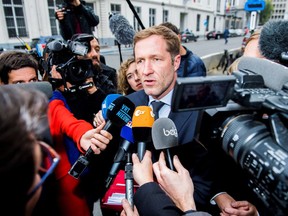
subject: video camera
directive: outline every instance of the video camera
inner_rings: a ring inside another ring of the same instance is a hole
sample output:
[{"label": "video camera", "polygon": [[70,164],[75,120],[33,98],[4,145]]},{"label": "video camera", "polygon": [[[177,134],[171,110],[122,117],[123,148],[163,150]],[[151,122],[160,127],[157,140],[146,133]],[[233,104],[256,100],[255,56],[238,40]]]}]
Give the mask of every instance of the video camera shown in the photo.
[{"label": "video camera", "polygon": [[199,133],[199,140],[205,144],[216,145],[217,142],[221,148],[248,174],[248,186],[271,212],[276,215],[287,215],[288,209],[288,94],[284,84],[284,89],[277,91],[266,87],[262,76],[251,71],[247,70],[233,72],[233,76],[215,76],[184,78],[178,78],[176,86],[173,93],[172,102],[172,111],[177,112],[181,112],[191,110],[203,110],[203,115],[201,121],[201,127]]},{"label": "video camera", "polygon": [[[70,92],[74,92],[80,90],[90,87],[91,84],[84,84],[86,79],[94,76],[94,72],[92,62],[90,59],[81,59],[77,56],[86,56],[90,49],[90,41],[94,38],[90,35],[84,35],[80,42],[78,37],[78,41],[69,40],[65,42],[61,40],[54,40],[47,44],[49,55],[48,60],[47,58],[48,70],[50,71],[53,65],[57,65],[56,70],[62,75],[62,80],[56,79],[51,77],[50,74],[49,80],[52,84],[56,88],[62,85],[66,86],[66,82],[70,82],[74,87],[69,89]],[[67,92],[69,90],[66,88]]]}]

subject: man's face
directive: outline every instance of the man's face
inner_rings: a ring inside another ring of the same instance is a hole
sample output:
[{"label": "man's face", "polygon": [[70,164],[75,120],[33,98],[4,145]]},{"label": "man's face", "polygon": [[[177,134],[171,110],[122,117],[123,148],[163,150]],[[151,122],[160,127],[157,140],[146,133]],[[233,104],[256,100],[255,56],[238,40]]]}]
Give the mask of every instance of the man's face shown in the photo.
[{"label": "man's face", "polygon": [[26,83],[32,82],[36,82],[38,81],[37,74],[34,68],[28,67],[24,67],[16,70],[11,70],[9,74],[7,75],[9,76],[8,80],[8,84]]},{"label": "man's face", "polygon": [[146,94],[151,96],[156,99],[160,99],[169,93],[174,87],[177,76],[176,72],[179,66],[181,58],[178,54],[174,59],[174,64],[172,61],[170,53],[167,50],[167,45],[165,41],[162,36],[153,35],[145,39],[143,39],[136,43],[135,48],[135,57],[137,66],[137,70],[141,79],[144,90]]},{"label": "man's face", "polygon": [[87,58],[92,60],[92,63],[94,67],[99,67],[100,63],[100,46],[97,40],[95,38],[90,41],[90,48],[91,46],[90,50],[87,54]]}]

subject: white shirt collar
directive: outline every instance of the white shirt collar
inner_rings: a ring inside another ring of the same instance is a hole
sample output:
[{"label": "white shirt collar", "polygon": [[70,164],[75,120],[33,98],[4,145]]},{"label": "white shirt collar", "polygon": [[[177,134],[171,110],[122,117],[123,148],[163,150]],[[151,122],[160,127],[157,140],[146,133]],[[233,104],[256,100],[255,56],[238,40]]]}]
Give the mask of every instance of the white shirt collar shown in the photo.
[{"label": "white shirt collar", "polygon": [[169,93],[159,100],[154,99],[153,97],[149,95],[149,101],[148,106],[150,106],[152,101],[161,101],[163,102],[167,105],[171,106],[171,102],[174,89],[172,89]]}]

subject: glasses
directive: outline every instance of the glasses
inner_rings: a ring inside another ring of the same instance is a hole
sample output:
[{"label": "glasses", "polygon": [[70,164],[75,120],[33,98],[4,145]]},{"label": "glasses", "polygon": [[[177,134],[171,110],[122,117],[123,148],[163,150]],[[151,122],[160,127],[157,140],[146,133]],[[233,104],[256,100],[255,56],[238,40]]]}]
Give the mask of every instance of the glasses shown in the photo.
[{"label": "glasses", "polygon": [[52,173],[58,164],[60,160],[60,157],[54,149],[47,144],[41,141],[38,141],[39,144],[41,148],[42,156],[42,163],[39,169],[39,172],[41,176],[41,180],[40,181],[33,189],[28,195],[27,199],[28,201],[43,184],[51,173]]}]

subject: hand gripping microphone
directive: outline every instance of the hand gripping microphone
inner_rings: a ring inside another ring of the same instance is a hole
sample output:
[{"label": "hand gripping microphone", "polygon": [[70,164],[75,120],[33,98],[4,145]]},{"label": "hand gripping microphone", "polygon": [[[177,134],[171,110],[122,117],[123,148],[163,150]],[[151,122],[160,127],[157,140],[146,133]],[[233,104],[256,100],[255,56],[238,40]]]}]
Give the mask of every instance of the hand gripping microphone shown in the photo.
[{"label": "hand gripping microphone", "polygon": [[136,144],[137,142],[137,152],[140,160],[141,162],[143,158],[145,153],[146,147],[146,143],[151,141],[151,129],[154,122],[154,115],[152,109],[148,106],[137,106],[135,110],[132,119],[132,130],[135,142]]},{"label": "hand gripping microphone", "polygon": [[[107,112],[107,116],[108,122],[107,120],[106,124],[103,129],[111,133],[111,129],[115,127],[121,128],[122,127],[130,121],[131,121],[133,113],[135,109],[135,107],[134,103],[130,101],[127,97],[121,96],[114,100],[109,106]],[[80,156],[78,159],[73,165],[68,173],[75,178],[78,179],[83,171],[84,171],[89,164],[91,159],[94,155],[94,153],[91,147],[89,147],[84,156]]]},{"label": "hand gripping microphone", "polygon": [[121,164],[125,158],[130,146],[134,143],[133,135],[132,131],[131,122],[129,122],[124,126],[122,127],[121,131],[120,136],[122,139],[121,144],[120,142],[119,148],[114,158],[114,162],[110,170],[108,178],[106,180],[106,188],[110,188],[109,187],[112,181],[118,172]]},{"label": "hand gripping microphone", "polygon": [[109,94],[109,96],[108,94],[104,100],[103,100],[101,108],[102,112],[102,115],[105,120],[107,120],[107,111],[110,104],[116,99],[122,95],[119,94]]},{"label": "hand gripping microphone", "polygon": [[154,146],[156,150],[165,150],[165,153],[166,163],[168,163],[168,167],[172,170],[175,171],[171,154],[169,149],[178,145],[178,135],[176,127],[174,123],[171,119],[167,118],[158,118],[154,123],[152,129],[152,138]]},{"label": "hand gripping microphone", "polygon": [[123,16],[119,14],[111,14],[109,17],[109,26],[112,33],[115,37],[119,44],[128,45],[133,43],[133,39],[135,34],[135,32],[133,28],[129,23],[127,19]]}]

